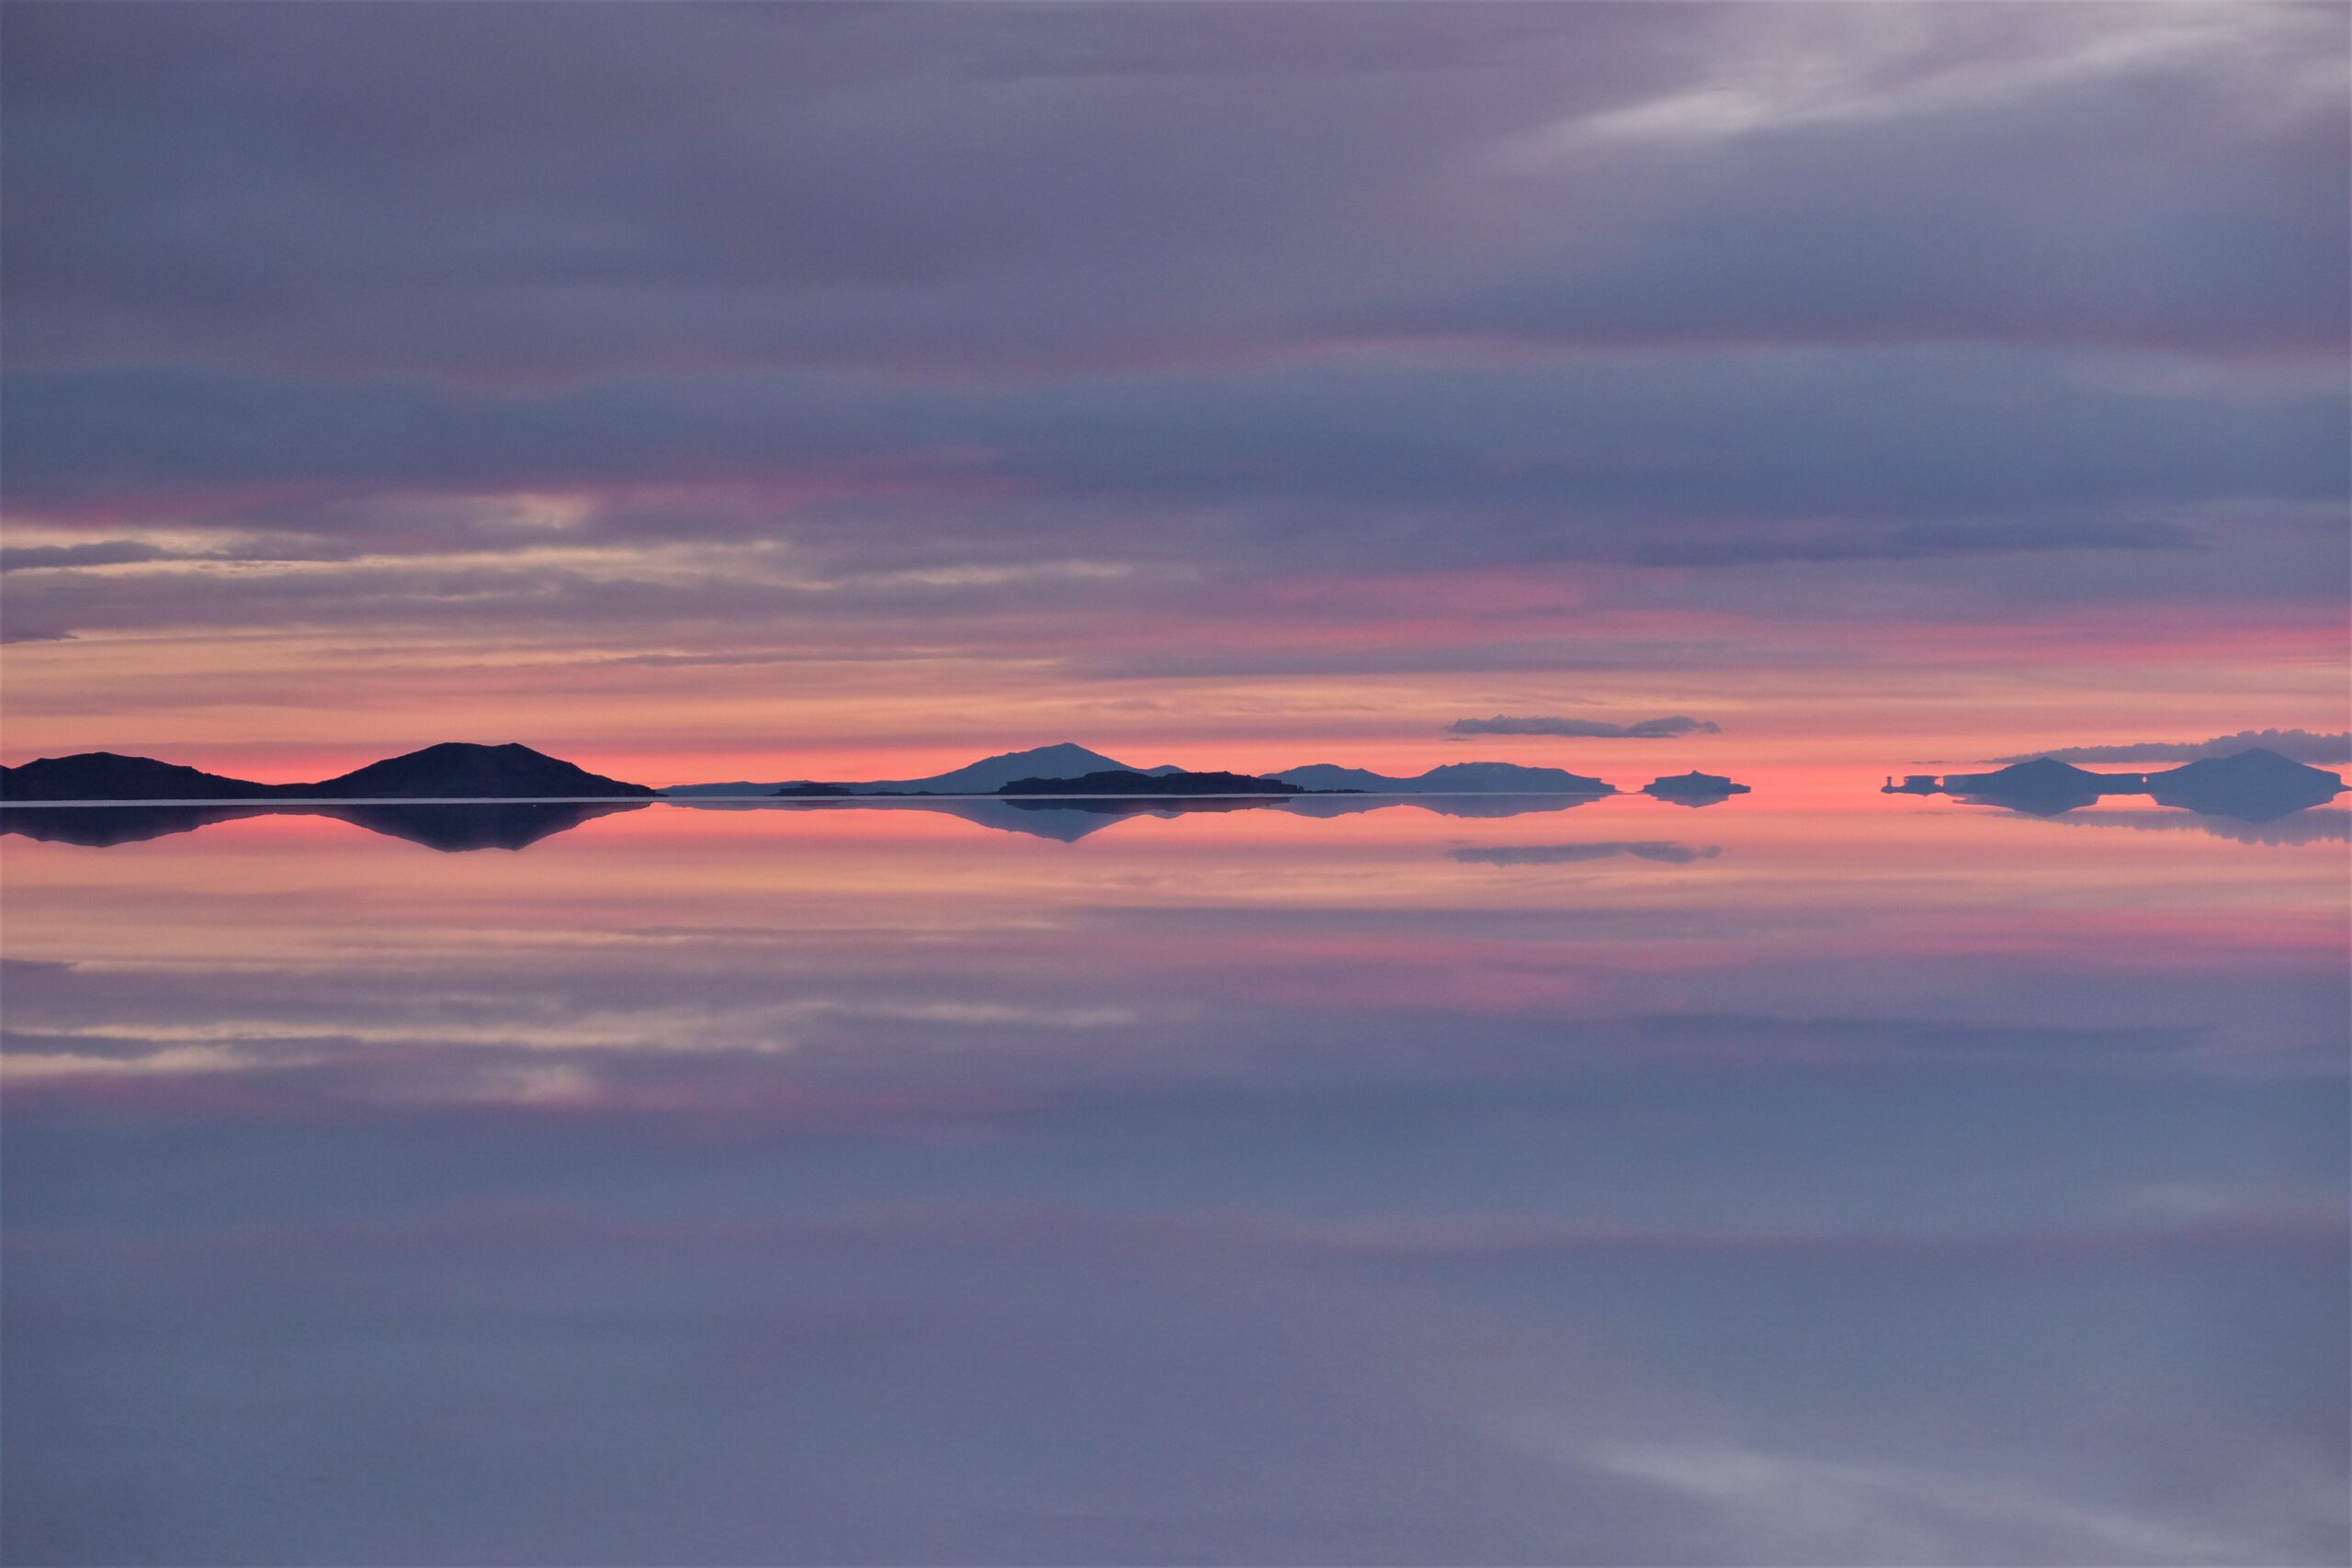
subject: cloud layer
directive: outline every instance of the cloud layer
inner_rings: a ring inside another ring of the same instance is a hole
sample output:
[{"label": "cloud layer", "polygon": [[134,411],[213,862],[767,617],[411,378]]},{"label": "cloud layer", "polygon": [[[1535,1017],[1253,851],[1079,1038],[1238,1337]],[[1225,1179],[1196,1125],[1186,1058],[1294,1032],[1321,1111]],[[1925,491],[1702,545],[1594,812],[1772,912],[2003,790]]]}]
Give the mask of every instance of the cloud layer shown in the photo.
[{"label": "cloud layer", "polygon": [[2081,746],[2022,753],[1991,760],[1999,762],[2018,762],[2043,757],[2072,762],[2188,761],[2204,758],[2228,756],[2251,748],[2263,748],[2304,763],[2343,762],[2352,759],[2352,732],[2313,733],[2300,729],[2249,729],[2201,741],[2154,742]]},{"label": "cloud layer", "polygon": [[[2315,7],[1956,8],[1411,6],[1329,18],[1250,6],[474,9],[51,5],[13,6],[0,82],[9,558],[1,634],[33,649],[11,674],[18,702],[119,724],[123,741],[205,727],[174,677],[194,668],[293,728],[481,671],[429,711],[514,712],[493,672],[526,660],[685,660],[739,703],[793,694],[789,727],[821,727],[816,687],[889,708],[893,667],[937,693],[917,728],[1051,675],[1123,700],[1138,681],[1192,679],[1183,706],[1228,731],[1270,694],[1396,675],[1439,711],[1544,711],[1513,670],[1697,667],[1764,675],[1865,661],[1897,682],[1985,661],[2143,665],[2150,626],[2249,686],[2339,650],[2347,442],[2345,16]],[[574,687],[578,727],[657,733],[683,720],[674,694]],[[797,684],[723,671],[736,659],[836,666]],[[290,692],[285,671],[336,660],[334,701]],[[88,741],[35,717],[11,731],[34,749]],[[1656,700],[1604,682],[1581,688],[1613,707]]]}]

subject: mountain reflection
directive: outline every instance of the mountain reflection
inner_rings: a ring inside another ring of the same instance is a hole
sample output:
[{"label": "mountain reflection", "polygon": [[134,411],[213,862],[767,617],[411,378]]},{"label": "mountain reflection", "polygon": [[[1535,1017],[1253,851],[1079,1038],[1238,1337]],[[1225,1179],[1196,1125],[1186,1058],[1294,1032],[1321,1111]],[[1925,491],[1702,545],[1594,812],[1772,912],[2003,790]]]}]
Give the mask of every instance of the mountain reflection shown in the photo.
[{"label": "mountain reflection", "polygon": [[527,802],[309,806],[169,806],[0,807],[0,833],[85,847],[106,848],[188,832],[216,823],[261,817],[322,816],[444,852],[460,852],[490,849],[518,851],[598,817],[644,808],[648,801],[557,803]]},{"label": "mountain reflection", "polygon": [[1400,807],[1443,817],[1470,819],[1498,819],[1532,814],[1563,812],[1609,797],[1555,795],[1442,796],[1363,794],[1275,797],[1027,799],[1016,797],[841,797],[768,801],[673,799],[669,804],[701,811],[917,811],[954,817],[990,829],[1073,843],[1125,820],[1272,811],[1295,817],[1332,820]]},{"label": "mountain reflection", "polygon": [[[1334,795],[1281,798],[1028,799],[1003,797],[559,802],[28,806],[0,803],[0,834],[96,849],[132,844],[256,817],[322,817],[442,852],[526,849],[596,818],[665,805],[697,812],[916,812],[950,817],[999,832],[1072,844],[1126,820],[1269,812],[1328,821],[1399,807],[1464,820],[1493,820],[1564,812],[1625,796]],[[2082,826],[2194,830],[2244,843],[2281,845],[2352,840],[2352,811],[2321,806],[2258,818],[2169,807],[2125,810],[1977,799],[1969,804],[1998,807],[1997,815]],[[1461,848],[1448,852],[1464,863],[1536,864],[1623,856],[1681,864],[1719,852],[1668,841],[1612,840],[1599,843]]]},{"label": "mountain reflection", "polygon": [[2339,807],[2312,807],[2253,821],[2238,816],[2159,807],[2155,809],[2075,811],[2042,818],[2069,826],[2118,827],[2151,831],[2190,830],[2248,844],[2290,845],[2333,841],[2352,841],[2352,810]]},{"label": "mountain reflection", "polygon": [[[2188,832],[2070,833],[2000,813],[1776,809],[1770,798],[1700,819],[1630,798],[1494,825],[1343,796],[1313,804],[1142,803],[1194,820],[1108,831],[1134,813],[987,800],[636,811],[536,855],[417,852],[524,844],[616,807],[8,810],[9,830],[107,842],[260,815],[145,855],[8,841],[0,1250],[5,1562],[491,1562],[527,1533],[544,1562],[2344,1562],[2344,1489],[2346,1450],[2345,918],[2341,844],[2248,850]],[[1040,836],[1102,831],[1080,853]]]}]

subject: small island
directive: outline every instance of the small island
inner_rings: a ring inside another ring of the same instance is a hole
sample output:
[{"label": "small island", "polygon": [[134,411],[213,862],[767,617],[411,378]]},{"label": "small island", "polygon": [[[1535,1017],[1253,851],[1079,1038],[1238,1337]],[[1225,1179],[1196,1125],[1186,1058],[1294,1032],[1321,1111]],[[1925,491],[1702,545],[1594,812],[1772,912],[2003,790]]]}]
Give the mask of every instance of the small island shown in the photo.
[{"label": "small island", "polygon": [[1705,773],[1694,770],[1684,774],[1658,777],[1640,792],[1666,802],[1693,806],[1714,804],[1736,795],[1751,793],[1751,787],[1724,776]]}]

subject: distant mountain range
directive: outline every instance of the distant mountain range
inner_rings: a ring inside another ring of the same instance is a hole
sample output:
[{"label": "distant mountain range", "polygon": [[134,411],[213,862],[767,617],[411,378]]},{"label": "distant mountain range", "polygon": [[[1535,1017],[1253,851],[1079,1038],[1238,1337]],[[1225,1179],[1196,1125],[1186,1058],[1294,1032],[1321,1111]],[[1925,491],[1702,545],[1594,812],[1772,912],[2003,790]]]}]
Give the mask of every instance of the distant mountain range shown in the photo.
[{"label": "distant mountain range", "polygon": [[2292,761],[2265,748],[2250,748],[2227,757],[2199,760],[2174,769],[2150,773],[2103,773],[2043,756],[1987,773],[1908,776],[1899,784],[1889,779],[1884,793],[1943,794],[2040,816],[2055,816],[2111,795],[2147,795],[2164,805],[2251,822],[2269,821],[2328,801],[2347,787],[2337,774]]},{"label": "distant mountain range", "polygon": [[[268,785],[139,757],[92,752],[0,769],[0,805],[40,807],[0,813],[0,832],[95,847],[132,842],[256,814],[323,815],[438,850],[517,849],[604,814],[644,805],[662,792],[605,777],[524,747],[447,744],[397,757],[315,784]],[[1617,793],[1602,783],[1556,770],[1485,763],[1453,764],[1407,779],[1317,763],[1267,775],[1103,768],[1049,777],[1031,768],[1081,765],[1101,755],[1075,746],[1005,754],[911,784],[994,784],[988,791],[808,785],[810,804],[870,805],[944,811],[989,827],[1071,840],[1130,816],[1269,807],[1321,818],[1405,805],[1460,817],[1499,817],[1577,808]],[[2347,787],[2336,774],[2254,748],[2155,773],[2097,773],[2044,757],[1989,773],[1888,780],[1889,793],[1944,795],[2040,816],[2056,816],[2110,795],[2145,794],[2165,807],[2248,824],[2272,823],[2329,802]],[[1654,780],[1643,792],[1668,804],[1706,806],[1747,790],[1728,778],[1695,773]],[[775,795],[719,799],[717,792],[763,787],[717,785],[666,793],[678,804],[735,809],[778,802]]]},{"label": "distant mountain range", "polygon": [[187,802],[317,799],[357,800],[650,798],[658,793],[649,786],[613,780],[518,744],[445,743],[373,763],[318,783],[273,784],[229,777],[141,757],[101,751],[40,759],[15,767],[0,767],[0,803],[97,802],[111,801]]},{"label": "distant mountain range", "polygon": [[100,751],[40,760],[0,770],[0,804],[258,802],[302,800],[550,800],[662,796],[673,799],[1092,794],[1148,796],[1359,793],[1382,795],[1541,795],[1590,799],[1617,794],[1612,784],[1561,769],[1488,761],[1451,763],[1408,777],[1326,763],[1306,764],[1263,774],[1186,770],[1174,765],[1137,768],[1080,745],[1063,743],[994,755],[948,772],[920,778],[840,783],[804,780],[680,785],[662,790],[605,777],[518,744],[445,743],[382,761],[312,784],[266,784],[141,757]]},{"label": "distant mountain range", "polygon": [[1171,766],[1140,769],[1076,744],[1062,743],[996,755],[940,774],[912,779],[853,782],[792,780],[768,784],[743,782],[672,786],[662,793],[673,798],[861,794],[921,795],[990,795],[1011,783],[1034,777],[1072,778],[1097,772],[1124,771],[1152,776],[1183,771]]},{"label": "distant mountain range", "polygon": [[[1604,796],[1617,792],[1604,782],[1558,769],[1495,762],[1465,762],[1442,765],[1408,778],[1327,763],[1308,764],[1257,775],[1193,773],[1173,765],[1139,768],[1080,745],[1067,742],[993,756],[946,773],[916,779],[849,782],[798,780],[767,784],[746,782],[673,786],[662,793],[672,798],[763,797],[780,795],[814,797],[851,795],[993,795],[1023,781],[1047,780],[1067,784],[1096,774],[1121,773],[1152,780],[1174,776],[1242,778],[1255,781],[1249,792],[1288,793],[1261,788],[1266,780],[1311,792],[1356,791],[1373,794],[1552,794]],[[1145,785],[1137,793],[1218,793],[1211,790],[1159,789]]]}]

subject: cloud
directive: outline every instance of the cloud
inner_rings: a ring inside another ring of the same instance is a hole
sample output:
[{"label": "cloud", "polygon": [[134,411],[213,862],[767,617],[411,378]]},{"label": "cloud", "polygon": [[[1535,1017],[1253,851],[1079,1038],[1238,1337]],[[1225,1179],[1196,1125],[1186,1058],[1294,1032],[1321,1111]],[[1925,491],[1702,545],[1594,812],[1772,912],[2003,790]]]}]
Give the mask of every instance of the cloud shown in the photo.
[{"label": "cloud", "polygon": [[[296,631],[379,649],[423,635],[493,672],[515,639],[694,662],[767,646],[778,623],[864,659],[922,652],[1089,681],[1567,668],[1814,663],[1863,647],[2008,649],[2021,623],[2058,626],[2094,660],[2129,651],[2123,615],[2085,630],[2084,603],[2149,611],[2185,641],[2242,639],[2339,600],[2346,434],[2342,16],[2321,8],[1831,12],[1802,7],[1389,7],[1331,27],[1253,6],[677,9],[155,7],[132,29],[83,6],[13,11],[0,80],[0,228],[6,228],[7,636],[64,637],[14,700],[85,712],[189,682],[75,673],[124,634],[247,643]],[[1579,566],[1550,626],[1443,598],[1435,573]],[[352,666],[336,706],[395,701],[399,673]]]},{"label": "cloud", "polygon": [[148,562],[163,558],[167,552],[156,545],[139,540],[112,539],[69,545],[0,547],[0,573],[28,570],[98,566]]},{"label": "cloud", "polygon": [[2352,732],[2314,733],[2299,728],[2249,730],[2201,741],[2154,742],[2082,746],[2033,751],[1988,760],[1999,763],[2020,762],[2044,757],[2072,762],[2184,761],[2231,755],[2250,748],[2264,748],[2296,761],[2311,763],[2341,763],[2352,760]]},{"label": "cloud", "polygon": [[1682,716],[1641,720],[1629,724],[1555,716],[1498,716],[1487,718],[1463,718],[1447,725],[1447,732],[1455,735],[1508,735],[1605,739],[1663,739],[1695,733],[1720,733],[1719,724]]},{"label": "cloud", "polygon": [[2061,6],[2033,6],[1996,18],[1963,13],[1782,6],[1738,6],[1694,39],[1698,67],[1662,94],[1569,115],[1505,150],[1533,164],[1600,143],[1647,143],[1690,148],[1819,126],[1876,124],[1963,115],[1995,116],[2071,93],[2195,80],[2215,99],[2252,118],[2314,110],[2336,97],[2339,74],[2324,62],[2340,50],[2341,20],[2280,6],[2157,6],[2124,18],[2086,16]]},{"label": "cloud", "polygon": [[2097,1506],[2021,1486],[1879,1462],[1837,1461],[1732,1447],[1648,1445],[1605,1449],[1589,1457],[1604,1470],[1658,1487],[1713,1523],[1762,1561],[1945,1561],[1977,1556],[2050,1561],[2176,1562],[2256,1562],[2267,1555],[2261,1536],[2233,1537],[2164,1514]]}]

